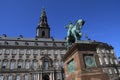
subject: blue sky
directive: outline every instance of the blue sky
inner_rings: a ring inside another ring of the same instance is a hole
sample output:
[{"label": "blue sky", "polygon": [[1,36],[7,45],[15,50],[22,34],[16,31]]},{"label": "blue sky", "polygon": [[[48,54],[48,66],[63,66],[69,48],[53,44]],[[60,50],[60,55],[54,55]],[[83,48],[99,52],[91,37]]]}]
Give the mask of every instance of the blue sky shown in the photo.
[{"label": "blue sky", "polygon": [[[83,27],[82,32],[86,34],[93,40],[104,42],[109,44],[113,46],[118,57],[119,55],[120,57],[120,36],[119,38],[120,32],[120,0],[0,0],[0,35],[5,34],[7,34],[8,37],[18,37],[21,33],[24,37],[28,38],[35,37],[36,33],[36,28],[39,21],[41,12],[43,7],[45,7],[47,15],[48,21],[49,26],[50,24],[51,32],[51,36],[52,36],[56,39],[64,39],[66,36],[66,32],[68,31],[64,28],[65,24],[66,26],[70,21],[74,23],[77,20],[82,18],[83,19],[86,21],[84,26]],[[84,39],[84,38],[85,37],[81,38]]]}]

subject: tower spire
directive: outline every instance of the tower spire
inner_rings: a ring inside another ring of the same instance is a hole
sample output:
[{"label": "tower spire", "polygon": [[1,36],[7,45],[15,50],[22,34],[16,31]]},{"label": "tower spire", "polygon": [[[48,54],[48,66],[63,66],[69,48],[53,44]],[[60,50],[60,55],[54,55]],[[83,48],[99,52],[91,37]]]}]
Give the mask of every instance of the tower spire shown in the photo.
[{"label": "tower spire", "polygon": [[49,27],[47,20],[47,16],[46,13],[45,8],[43,8],[41,14],[40,18],[40,22],[38,24],[39,27]]},{"label": "tower spire", "polygon": [[50,28],[47,21],[47,17],[46,13],[45,8],[43,8],[41,13],[40,20],[37,27],[36,33],[36,37],[39,38],[50,38]]}]

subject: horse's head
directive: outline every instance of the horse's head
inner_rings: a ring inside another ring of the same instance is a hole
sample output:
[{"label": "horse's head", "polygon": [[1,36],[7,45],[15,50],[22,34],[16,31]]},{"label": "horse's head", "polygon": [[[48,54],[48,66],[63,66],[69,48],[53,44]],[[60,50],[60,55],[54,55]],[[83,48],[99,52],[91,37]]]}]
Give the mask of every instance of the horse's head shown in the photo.
[{"label": "horse's head", "polygon": [[73,25],[74,24],[70,23],[66,26],[65,27],[65,28],[70,29],[74,28],[73,27]]},{"label": "horse's head", "polygon": [[85,22],[83,19],[80,19],[76,22],[80,25],[83,26]]}]

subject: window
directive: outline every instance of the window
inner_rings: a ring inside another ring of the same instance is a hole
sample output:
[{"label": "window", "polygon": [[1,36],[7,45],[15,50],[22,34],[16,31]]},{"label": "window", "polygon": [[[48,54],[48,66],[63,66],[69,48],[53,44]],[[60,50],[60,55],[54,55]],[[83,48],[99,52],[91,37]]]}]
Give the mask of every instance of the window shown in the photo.
[{"label": "window", "polygon": [[45,37],[45,31],[42,31],[42,37]]},{"label": "window", "polygon": [[99,58],[100,65],[102,65],[103,64],[101,58]]},{"label": "window", "polygon": [[22,67],[22,61],[20,61],[22,60],[18,61],[18,69],[21,69]]},{"label": "window", "polygon": [[41,50],[40,55],[43,55],[44,54],[44,50]]},{"label": "window", "polygon": [[101,49],[101,52],[104,53],[105,53],[105,49]]},{"label": "window", "polygon": [[55,69],[58,69],[59,65],[58,66],[58,61],[54,61],[54,65]]},{"label": "window", "polygon": [[59,51],[55,50],[55,54],[58,54],[58,52]]},{"label": "window", "polygon": [[4,58],[7,59],[9,57],[6,55],[4,55]]},{"label": "window", "polygon": [[37,74],[33,74],[32,76],[32,80],[39,80],[37,78]]},{"label": "window", "polygon": [[17,42],[15,42],[15,45],[19,45],[19,43]]},{"label": "window", "polygon": [[8,62],[6,61],[8,60],[4,60],[3,63],[2,68],[6,69],[4,68],[6,68]]},{"label": "window", "polygon": [[12,77],[12,75],[9,75],[8,78],[8,80],[13,80]]},{"label": "window", "polygon": [[56,77],[57,79],[55,80],[60,80],[60,76],[59,73],[56,73]]},{"label": "window", "polygon": [[0,49],[0,56],[2,53],[2,49]]},{"label": "window", "polygon": [[12,54],[17,54],[17,50],[15,49],[13,49]]},{"label": "window", "polygon": [[110,68],[109,70],[109,74],[112,74],[112,70]]},{"label": "window", "polygon": [[105,64],[109,64],[108,61],[108,59],[106,58],[104,58]]},{"label": "window", "polygon": [[10,52],[9,48],[8,50],[7,48],[5,51],[5,54],[9,54]]},{"label": "window", "polygon": [[34,58],[37,58],[37,56],[34,56]]},{"label": "window", "polygon": [[38,46],[38,43],[36,42],[33,44],[36,46]]},{"label": "window", "polygon": [[109,50],[106,50],[107,53],[109,53]]},{"label": "window", "polygon": [[114,50],[109,51],[111,52],[112,55],[114,52]]},{"label": "window", "polygon": [[2,75],[0,75],[0,80],[4,80],[4,76]]},{"label": "window", "polygon": [[15,63],[16,62],[12,60],[10,64],[10,69],[14,69]]},{"label": "window", "polygon": [[34,70],[38,69],[37,68],[37,61],[33,61],[33,65],[32,65]]},{"label": "window", "polygon": [[16,78],[16,80],[20,80],[20,75],[17,75]]},{"label": "window", "polygon": [[48,50],[48,54],[51,54],[52,51],[50,50]]},{"label": "window", "polygon": [[25,75],[24,78],[24,80],[28,80],[28,75]]},{"label": "window", "polygon": [[31,62],[27,61],[25,63],[25,69],[29,69],[30,67],[30,63]]},{"label": "window", "polygon": [[113,61],[111,57],[110,59],[110,63],[113,64]]},{"label": "window", "polygon": [[100,51],[98,47],[97,49],[97,53],[100,53]]},{"label": "window", "polygon": [[30,50],[28,50],[27,49],[26,54],[30,54]]},{"label": "window", "polygon": [[64,54],[64,50],[62,50],[61,49],[60,54]]},{"label": "window", "polygon": [[29,42],[25,42],[25,45],[28,46],[29,44]]},{"label": "window", "polygon": [[34,49],[33,54],[37,55],[38,51],[36,49],[35,51]]},{"label": "window", "polygon": [[61,62],[61,67],[64,68],[64,64],[65,63]]},{"label": "window", "polygon": [[120,69],[118,69],[118,70],[120,74]]},{"label": "window", "polygon": [[12,56],[12,58],[15,58],[15,56]]},{"label": "window", "polygon": [[49,65],[49,61],[45,60],[43,64],[43,67],[45,70],[48,69]]},{"label": "window", "polygon": [[117,66],[118,62],[118,61],[115,59],[114,61]]},{"label": "window", "polygon": [[19,54],[24,54],[24,50],[22,49],[20,49],[19,52]]},{"label": "window", "polygon": [[118,70],[114,69],[114,72],[117,73],[117,71]]}]

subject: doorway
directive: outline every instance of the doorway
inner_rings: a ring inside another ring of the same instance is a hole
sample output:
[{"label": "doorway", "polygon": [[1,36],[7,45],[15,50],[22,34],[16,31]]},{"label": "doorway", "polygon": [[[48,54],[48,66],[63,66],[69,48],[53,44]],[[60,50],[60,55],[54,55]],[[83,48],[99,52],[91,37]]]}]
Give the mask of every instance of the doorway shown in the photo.
[{"label": "doorway", "polygon": [[49,75],[44,75],[43,78],[43,80],[50,80],[49,77]]}]

